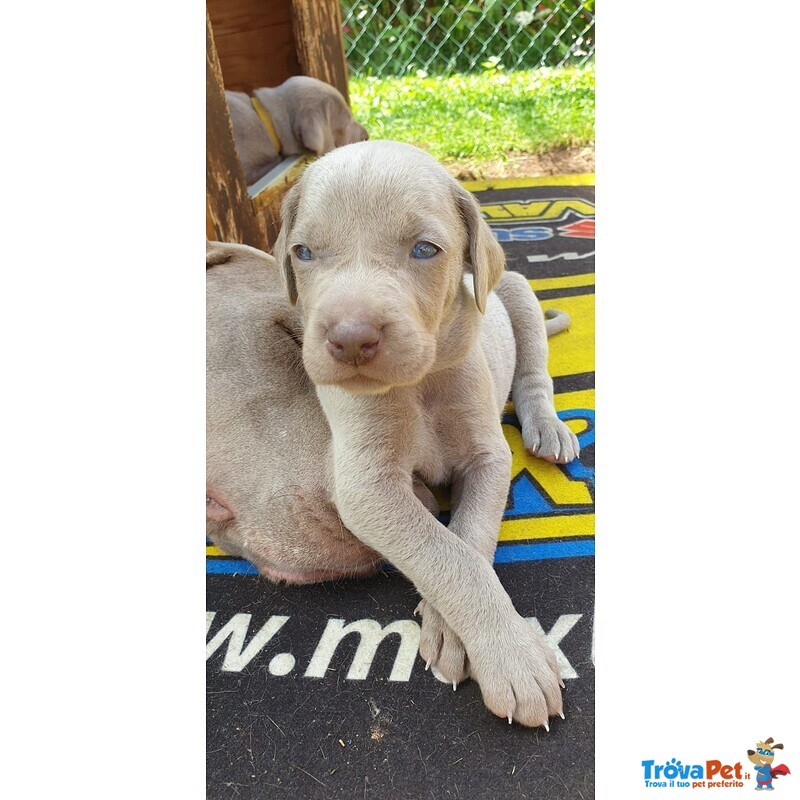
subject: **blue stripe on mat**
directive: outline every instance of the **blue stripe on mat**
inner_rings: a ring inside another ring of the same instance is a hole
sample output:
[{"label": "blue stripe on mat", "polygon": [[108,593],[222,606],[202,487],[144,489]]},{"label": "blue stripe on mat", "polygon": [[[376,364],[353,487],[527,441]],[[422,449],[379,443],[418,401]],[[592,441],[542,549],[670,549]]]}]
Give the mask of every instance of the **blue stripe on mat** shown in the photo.
[{"label": "blue stripe on mat", "polygon": [[249,562],[241,559],[215,559],[206,559],[206,570],[207,574],[226,574],[231,575],[235,574],[250,575],[255,575],[259,574],[257,568]]},{"label": "blue stripe on mat", "polygon": [[[512,544],[501,544],[496,551],[495,564],[520,563],[530,561],[576,557],[595,556],[594,539],[568,541]],[[209,558],[206,562],[206,574],[245,575],[257,575],[259,570],[249,562],[241,559]]]},{"label": "blue stripe on mat", "polygon": [[595,556],[594,539],[568,541],[503,545],[497,547],[494,563],[501,564],[516,563],[530,561],[576,557]]}]

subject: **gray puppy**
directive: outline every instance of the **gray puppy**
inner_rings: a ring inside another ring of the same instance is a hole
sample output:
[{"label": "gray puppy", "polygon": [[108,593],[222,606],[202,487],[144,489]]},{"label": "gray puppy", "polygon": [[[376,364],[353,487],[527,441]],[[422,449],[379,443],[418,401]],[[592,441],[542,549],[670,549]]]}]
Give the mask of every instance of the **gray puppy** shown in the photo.
[{"label": "gray puppy", "polygon": [[253,96],[267,112],[270,120],[271,132],[262,121],[249,96],[243,92],[226,91],[236,148],[249,185],[255,183],[281,160],[281,156],[295,155],[310,151],[320,156],[339,146],[367,140],[368,135],[365,129],[355,121],[341,93],[333,87],[319,80],[304,76],[294,76],[275,88],[261,88],[254,90]]},{"label": "gray puppy", "polygon": [[[486,706],[497,715],[532,726],[547,725],[550,714],[561,714],[560,678],[553,652],[516,611],[491,566],[508,490],[511,455],[500,424],[500,412],[515,376],[518,414],[536,453],[564,463],[578,456],[577,439],[556,414],[547,363],[546,325],[532,292],[528,291],[531,313],[528,327],[530,351],[516,373],[498,353],[513,350],[512,325],[501,301],[490,293],[504,273],[504,254],[481,215],[477,201],[424,151],[396,142],[370,142],[339,148],[310,166],[283,201],[283,225],[274,250],[290,302],[298,304],[303,322],[303,360],[331,430],[332,498],[344,525],[363,543],[394,564],[413,582],[423,598],[421,654],[455,684],[469,674],[479,683]],[[452,484],[453,513],[447,528],[426,511],[413,490],[414,473],[430,484]]]},{"label": "gray puppy", "polygon": [[[268,577],[298,583],[372,571],[383,556],[399,567],[423,594],[421,654],[454,683],[470,675],[479,682],[487,706],[496,714],[529,725],[547,725],[548,716],[562,712],[554,654],[517,613],[490,566],[509,485],[510,456],[498,419],[512,381],[526,447],[549,460],[568,461],[578,455],[577,439],[556,417],[547,367],[546,327],[563,328],[563,319],[547,323],[524,277],[503,271],[503,256],[474,200],[431,158],[412,147],[383,142],[341,148],[310,167],[286,199],[284,225],[275,250],[290,299],[300,301],[300,315],[279,298],[267,255],[239,246],[211,246],[208,261],[222,265],[209,273],[209,484],[207,504],[210,536],[224,549],[251,559]],[[453,515],[448,529],[429,514],[431,496],[414,476],[436,483],[453,482]]]}]

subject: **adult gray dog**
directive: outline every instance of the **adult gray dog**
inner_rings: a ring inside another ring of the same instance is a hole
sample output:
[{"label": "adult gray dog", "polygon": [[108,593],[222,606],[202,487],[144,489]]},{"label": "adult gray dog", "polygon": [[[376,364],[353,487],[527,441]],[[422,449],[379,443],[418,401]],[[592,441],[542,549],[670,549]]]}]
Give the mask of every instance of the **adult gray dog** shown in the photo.
[{"label": "adult gray dog", "polygon": [[248,184],[255,183],[281,160],[282,156],[294,155],[310,151],[320,156],[339,146],[366,140],[368,135],[365,129],[354,119],[341,93],[333,87],[319,80],[305,76],[294,76],[275,88],[259,88],[254,90],[252,98],[241,92],[226,91],[235,144]]},{"label": "adult gray dog", "polygon": [[[211,245],[209,263],[223,265],[209,272],[209,534],[223,549],[250,559],[270,578],[298,583],[369,572],[385,557],[412,580],[422,596],[421,656],[455,684],[470,674],[479,684],[488,709],[529,726],[547,725],[549,715],[561,713],[560,680],[553,652],[516,611],[493,570],[492,561],[509,484],[510,453],[500,426],[500,413],[511,388],[527,448],[548,460],[567,462],[578,456],[577,439],[556,416],[547,362],[546,322],[525,278],[503,271],[504,258],[474,199],[430,157],[407,144],[377,142],[338,149],[309,167],[284,201],[284,224],[274,252],[293,309],[280,296],[270,258],[250,248]],[[447,529],[430,514],[431,497],[420,481],[453,484],[453,511]],[[554,331],[564,325],[561,318],[547,323]]]}]

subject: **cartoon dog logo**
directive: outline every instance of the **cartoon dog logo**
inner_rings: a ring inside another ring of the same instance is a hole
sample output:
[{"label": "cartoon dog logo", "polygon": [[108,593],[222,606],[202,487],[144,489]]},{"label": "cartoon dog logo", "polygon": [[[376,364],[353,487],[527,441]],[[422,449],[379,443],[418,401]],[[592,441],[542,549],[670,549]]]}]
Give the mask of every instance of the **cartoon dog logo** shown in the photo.
[{"label": "cartoon dog logo", "polygon": [[755,751],[747,750],[748,758],[755,766],[757,785],[755,790],[773,790],[772,779],[790,774],[789,768],[783,764],[772,767],[776,750],[785,748],[782,743],[773,744],[774,740],[771,736],[765,741],[757,743]]}]

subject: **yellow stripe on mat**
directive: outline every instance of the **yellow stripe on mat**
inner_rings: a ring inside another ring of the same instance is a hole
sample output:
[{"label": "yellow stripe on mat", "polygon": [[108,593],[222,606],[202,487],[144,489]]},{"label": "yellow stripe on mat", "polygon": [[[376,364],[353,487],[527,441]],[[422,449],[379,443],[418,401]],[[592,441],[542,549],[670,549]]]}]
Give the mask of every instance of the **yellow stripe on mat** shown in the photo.
[{"label": "yellow stripe on mat", "polygon": [[[595,389],[588,389],[569,392],[557,393],[554,397],[554,404],[557,411],[572,409],[595,409]],[[567,423],[572,427],[572,419]],[[576,434],[581,431],[575,430]]]},{"label": "yellow stripe on mat", "polygon": [[532,279],[529,282],[534,291],[540,291],[554,289],[574,288],[595,285],[595,273],[550,278]]},{"label": "yellow stripe on mat", "polygon": [[588,294],[548,299],[541,299],[540,303],[543,309],[557,309],[565,312],[571,317],[571,325],[569,329],[553,336],[548,340],[550,354],[548,366],[550,375],[556,377],[585,373],[594,371],[594,316],[595,298],[594,294]]},{"label": "yellow stripe on mat", "polygon": [[548,176],[498,179],[485,181],[467,181],[461,182],[462,186],[469,191],[474,192],[505,188],[524,188],[540,186],[595,186],[595,173],[590,173],[555,176]]},{"label": "yellow stripe on mat", "polygon": [[558,515],[534,518],[529,517],[513,520],[506,520],[502,523],[499,536],[499,541],[512,541],[561,537],[593,536],[595,532],[595,514]]}]

